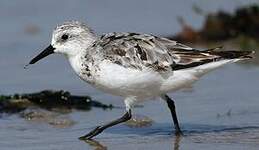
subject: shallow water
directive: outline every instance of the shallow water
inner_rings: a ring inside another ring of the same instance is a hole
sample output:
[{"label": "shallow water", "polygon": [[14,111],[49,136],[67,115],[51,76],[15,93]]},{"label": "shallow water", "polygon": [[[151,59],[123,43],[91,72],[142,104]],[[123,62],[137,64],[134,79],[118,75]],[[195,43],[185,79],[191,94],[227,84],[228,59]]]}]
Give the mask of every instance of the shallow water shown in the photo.
[{"label": "shallow water", "polygon": [[[134,2],[127,4],[128,8],[120,15],[112,16],[119,13],[110,12],[122,4],[114,1],[104,6],[95,1],[84,2],[79,0],[72,2],[56,3],[47,1],[36,3],[32,0],[22,1],[0,1],[0,17],[2,18],[0,44],[1,53],[0,58],[0,94],[12,94],[16,92],[32,92],[44,89],[61,89],[68,90],[75,94],[87,94],[98,100],[108,104],[112,104],[120,107],[110,110],[106,110],[95,108],[90,111],[75,111],[65,116],[74,121],[74,125],[64,128],[58,128],[41,122],[27,121],[17,115],[7,116],[0,118],[0,148],[6,150],[18,149],[27,150],[44,149],[48,150],[69,149],[161,149],[234,149],[258,149],[259,141],[259,87],[259,74],[258,59],[245,63],[231,64],[212,72],[191,87],[175,93],[169,93],[175,99],[179,120],[186,136],[179,138],[175,137],[170,114],[164,103],[159,100],[145,102],[142,107],[138,107],[133,110],[134,114],[145,116],[153,120],[151,124],[140,128],[128,126],[124,124],[108,129],[91,142],[79,141],[78,137],[88,132],[97,125],[119,117],[124,111],[124,105],[121,99],[95,90],[78,79],[72,71],[68,64],[61,56],[51,56],[26,70],[23,69],[23,65],[42,48],[48,43],[51,29],[58,23],[68,19],[88,19],[89,24],[96,27],[97,32],[122,31],[138,31],[165,35],[175,33],[180,28],[175,20],[175,15],[180,13],[179,9],[187,9],[181,15],[192,13],[191,7],[194,2],[190,0],[186,3],[178,1],[179,7],[174,6],[171,1],[165,1],[156,5],[148,5],[146,9],[141,8],[142,4],[137,5],[136,10],[126,18],[122,16],[129,12],[134,5]],[[244,1],[234,1],[227,5],[222,1],[208,5],[207,1],[200,4],[204,9],[213,11],[222,7],[231,10],[237,6],[245,4]],[[195,15],[187,17],[187,20],[198,27],[202,17]],[[34,34],[28,33],[26,28],[29,24],[40,30]],[[155,6],[159,9],[160,14],[149,15]],[[137,15],[139,21],[134,21]],[[168,16],[169,11],[173,16]],[[150,25],[150,21],[156,23]],[[55,10],[60,7],[64,9]],[[247,4],[253,1],[246,1]],[[172,9],[168,9],[171,4]],[[103,24],[103,20],[108,23]],[[167,21],[167,24],[161,23]],[[138,15],[142,11],[141,15]]]},{"label": "shallow water", "polygon": [[[73,120],[75,124],[66,128],[58,128],[39,122],[33,122],[27,121],[15,115],[1,118],[0,125],[1,140],[0,141],[1,149],[60,149],[106,149],[159,149],[157,148],[168,149],[225,149],[229,148],[234,149],[257,149],[259,142],[259,103],[258,99],[259,95],[259,76],[259,68],[255,66],[247,68],[243,65],[228,65],[209,74],[196,83],[191,89],[187,89],[170,95],[175,99],[180,122],[184,132],[185,136],[179,139],[173,135],[173,128],[170,114],[165,104],[160,100],[145,102],[143,107],[138,107],[133,110],[134,114],[145,116],[153,119],[152,124],[145,127],[131,127],[124,124],[111,128],[95,138],[96,141],[88,142],[81,141],[76,138],[88,132],[97,125],[109,121],[118,117],[124,112],[124,108],[115,108],[111,110],[105,110],[96,108],[86,112],[74,111],[66,116]],[[102,95],[98,99],[102,101],[108,100],[116,106],[123,106],[123,103],[116,97]]]}]

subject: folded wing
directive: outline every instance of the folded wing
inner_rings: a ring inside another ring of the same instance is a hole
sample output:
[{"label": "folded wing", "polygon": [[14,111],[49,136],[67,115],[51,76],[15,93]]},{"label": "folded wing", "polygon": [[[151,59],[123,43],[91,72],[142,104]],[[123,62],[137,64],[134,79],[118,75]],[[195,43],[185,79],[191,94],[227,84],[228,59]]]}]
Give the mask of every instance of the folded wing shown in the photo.
[{"label": "folded wing", "polygon": [[154,36],[145,34],[129,33],[110,33],[102,36],[98,44],[95,44],[101,46],[104,58],[109,60],[121,66],[133,68],[141,70],[148,67],[162,73],[163,72],[184,69],[195,67],[201,65],[212,62],[217,61],[224,59],[231,59],[240,58],[248,56],[252,52],[248,51],[225,51],[227,52],[219,51],[214,51],[214,49],[205,50],[205,51],[196,50],[192,48],[174,41],[165,38],[161,38]]}]

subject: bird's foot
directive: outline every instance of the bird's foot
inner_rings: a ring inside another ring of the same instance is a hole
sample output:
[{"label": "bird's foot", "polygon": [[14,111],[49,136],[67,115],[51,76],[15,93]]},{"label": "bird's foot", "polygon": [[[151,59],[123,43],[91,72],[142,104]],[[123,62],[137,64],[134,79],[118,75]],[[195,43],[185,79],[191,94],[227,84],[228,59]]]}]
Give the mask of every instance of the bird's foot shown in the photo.
[{"label": "bird's foot", "polygon": [[87,134],[78,138],[81,140],[89,140],[93,138],[95,136],[101,133],[103,130],[101,126],[96,127],[94,130],[91,131]]}]

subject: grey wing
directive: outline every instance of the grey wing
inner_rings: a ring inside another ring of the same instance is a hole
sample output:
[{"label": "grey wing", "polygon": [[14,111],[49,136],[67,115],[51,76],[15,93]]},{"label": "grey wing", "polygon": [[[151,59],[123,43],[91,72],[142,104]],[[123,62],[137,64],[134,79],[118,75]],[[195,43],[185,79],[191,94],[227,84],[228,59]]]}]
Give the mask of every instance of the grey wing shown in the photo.
[{"label": "grey wing", "polygon": [[213,61],[217,61],[221,56],[213,52],[213,49],[203,51],[197,50],[177,42],[165,38],[161,38],[154,36],[145,34],[129,33],[109,33],[101,37],[100,43],[97,44],[102,47],[102,51],[104,55],[104,58],[122,66],[134,68],[142,70],[143,68],[148,67],[160,72],[176,70],[190,68],[205,64]]},{"label": "grey wing", "polygon": [[129,33],[110,33],[101,37],[101,44],[103,51],[105,58],[125,67],[130,67],[142,70],[144,67],[148,67],[160,72],[172,70],[171,66],[173,63],[172,55],[168,52],[168,48],[162,42],[158,40],[159,38],[154,36],[145,34]]},{"label": "grey wing", "polygon": [[199,66],[205,64],[213,62],[222,60],[223,59],[230,59],[236,55],[232,53],[234,52],[215,51],[223,48],[222,46],[209,49],[205,50],[198,50],[174,41],[164,38],[157,39],[167,47],[168,51],[172,57],[173,63],[171,66],[172,70],[176,70],[187,69]]}]

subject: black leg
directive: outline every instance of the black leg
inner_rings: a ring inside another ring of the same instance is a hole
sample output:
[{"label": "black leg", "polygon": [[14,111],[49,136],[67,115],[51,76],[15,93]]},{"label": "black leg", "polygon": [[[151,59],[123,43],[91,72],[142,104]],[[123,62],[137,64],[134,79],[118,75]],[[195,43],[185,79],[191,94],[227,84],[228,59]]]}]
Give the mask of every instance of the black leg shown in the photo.
[{"label": "black leg", "polygon": [[162,98],[166,101],[169,108],[170,109],[174,124],[175,128],[175,134],[178,135],[183,135],[179,125],[176,113],[175,103],[174,102],[169,96],[165,94],[165,95],[162,96]]},{"label": "black leg", "polygon": [[112,126],[116,125],[120,123],[125,122],[131,119],[132,115],[131,114],[131,110],[130,110],[126,112],[122,117],[111,122],[101,126],[96,127],[96,128],[87,134],[79,138],[79,139],[83,140],[87,140],[90,139],[99,134],[107,128],[111,127]]}]

